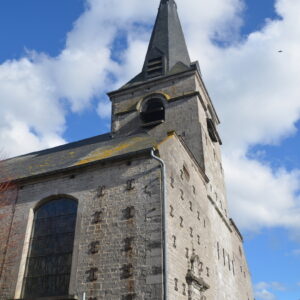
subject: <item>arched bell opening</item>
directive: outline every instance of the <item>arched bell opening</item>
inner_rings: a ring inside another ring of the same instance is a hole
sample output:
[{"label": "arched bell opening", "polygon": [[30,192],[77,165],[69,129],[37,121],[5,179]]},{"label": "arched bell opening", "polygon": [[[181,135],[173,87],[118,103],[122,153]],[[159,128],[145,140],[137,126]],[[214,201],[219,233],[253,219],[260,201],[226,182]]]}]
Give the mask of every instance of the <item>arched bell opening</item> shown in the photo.
[{"label": "arched bell opening", "polygon": [[145,127],[154,126],[162,123],[165,122],[165,106],[163,97],[155,96],[147,99],[142,103],[140,113],[140,118],[142,122],[142,126]]}]

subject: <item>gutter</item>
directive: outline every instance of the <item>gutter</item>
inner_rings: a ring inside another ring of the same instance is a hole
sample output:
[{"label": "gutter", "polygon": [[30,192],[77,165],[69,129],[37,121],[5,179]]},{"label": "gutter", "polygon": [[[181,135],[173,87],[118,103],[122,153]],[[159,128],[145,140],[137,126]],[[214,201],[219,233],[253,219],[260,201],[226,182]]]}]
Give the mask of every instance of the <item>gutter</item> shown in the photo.
[{"label": "gutter", "polygon": [[168,262],[167,239],[168,235],[167,216],[166,218],[167,206],[167,197],[166,176],[166,167],[165,163],[162,159],[155,155],[153,148],[151,151],[151,157],[153,158],[160,163],[161,167],[162,178],[163,186],[162,184],[163,190],[163,200],[162,198],[163,204],[162,212],[163,226],[163,242],[164,240],[163,249],[163,279],[164,283],[163,292],[163,298],[164,300],[168,300],[168,269],[169,268],[168,263]]}]

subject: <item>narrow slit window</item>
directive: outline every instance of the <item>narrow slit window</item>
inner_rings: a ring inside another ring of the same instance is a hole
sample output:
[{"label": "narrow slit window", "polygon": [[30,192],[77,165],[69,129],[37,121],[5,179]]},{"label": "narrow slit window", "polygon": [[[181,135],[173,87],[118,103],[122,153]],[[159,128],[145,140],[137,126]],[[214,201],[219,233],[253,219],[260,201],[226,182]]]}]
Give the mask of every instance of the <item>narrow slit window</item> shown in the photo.
[{"label": "narrow slit window", "polygon": [[207,119],[207,126],[208,132],[210,137],[213,142],[218,142],[218,137],[215,126],[212,120],[208,118]]},{"label": "narrow slit window", "polygon": [[34,222],[30,243],[30,248],[26,268],[23,286],[23,298],[56,297],[68,295],[71,269],[77,210],[77,202],[71,199],[61,198],[60,199],[52,200],[41,206],[35,211]]}]

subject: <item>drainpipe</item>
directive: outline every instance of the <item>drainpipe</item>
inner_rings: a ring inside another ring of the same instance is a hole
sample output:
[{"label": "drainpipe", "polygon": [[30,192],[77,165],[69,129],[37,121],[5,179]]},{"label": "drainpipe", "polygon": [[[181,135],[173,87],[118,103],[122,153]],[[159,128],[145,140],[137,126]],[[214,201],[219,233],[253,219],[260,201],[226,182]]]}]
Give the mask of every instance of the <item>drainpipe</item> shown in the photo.
[{"label": "drainpipe", "polygon": [[167,242],[168,232],[167,215],[166,217],[167,209],[167,195],[166,174],[166,166],[163,160],[154,154],[154,150],[151,150],[151,157],[158,161],[160,163],[162,172],[162,179],[163,185],[162,183],[163,191],[163,200],[162,198],[163,204],[162,218],[163,220],[163,238],[164,242],[163,247],[163,266],[164,294],[164,300],[168,300],[168,259]]}]

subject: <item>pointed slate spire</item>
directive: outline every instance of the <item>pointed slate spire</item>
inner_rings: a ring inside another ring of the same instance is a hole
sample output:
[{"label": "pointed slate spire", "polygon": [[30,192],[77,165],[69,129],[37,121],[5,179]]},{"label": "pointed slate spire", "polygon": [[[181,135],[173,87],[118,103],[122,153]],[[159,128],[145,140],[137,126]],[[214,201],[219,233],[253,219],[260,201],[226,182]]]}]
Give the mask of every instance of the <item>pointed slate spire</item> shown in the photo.
[{"label": "pointed slate spire", "polygon": [[159,60],[161,59],[163,75],[170,73],[176,64],[182,64],[189,68],[191,62],[180,22],[177,11],[177,6],[174,0],[161,0],[158,13],[152,34],[146,57],[143,69],[147,78],[151,74],[155,75],[155,65],[157,65],[157,75],[159,72]]},{"label": "pointed slate spire", "polygon": [[141,73],[129,82],[130,83],[139,82],[147,79],[179,72],[188,69],[191,63],[183,32],[177,11],[177,6],[174,0],[161,0],[157,16],[150,41],[143,68]]}]

